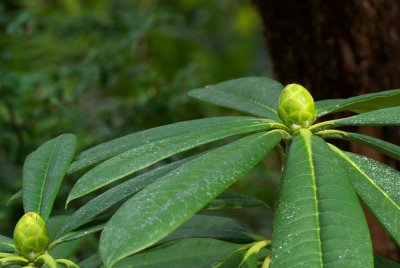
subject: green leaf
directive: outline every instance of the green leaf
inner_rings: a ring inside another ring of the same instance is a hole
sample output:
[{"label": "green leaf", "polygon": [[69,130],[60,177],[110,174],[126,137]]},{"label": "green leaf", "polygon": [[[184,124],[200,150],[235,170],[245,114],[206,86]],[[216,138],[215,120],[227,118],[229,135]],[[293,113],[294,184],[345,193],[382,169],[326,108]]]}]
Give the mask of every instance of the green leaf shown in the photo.
[{"label": "green leaf", "polygon": [[122,201],[138,192],[155,181],[181,165],[192,158],[188,158],[186,159],[171,163],[148,172],[136,177],[134,177],[116,186],[97,196],[82,206],[68,218],[58,235],[58,237],[79,227],[87,223],[105,211],[113,207]]},{"label": "green leaf", "polygon": [[78,265],[83,268],[96,268],[100,267],[102,263],[100,257],[96,254],[93,255],[80,262]]},{"label": "green leaf", "polygon": [[57,259],[55,260],[57,264],[64,265],[64,266],[70,268],[68,267],[76,268],[80,268],[77,264],[67,259]]},{"label": "green leaf", "polygon": [[206,208],[209,209],[227,209],[246,208],[267,207],[267,206],[263,201],[258,199],[251,196],[233,192],[224,192],[209,203]]},{"label": "green leaf", "polygon": [[21,189],[17,191],[14,195],[10,197],[6,204],[7,206],[18,200],[22,200],[23,193],[22,189]]},{"label": "green leaf", "polygon": [[76,144],[76,137],[72,134],[63,134],[43,144],[26,158],[23,168],[23,203],[25,212],[37,212],[45,221],[49,218],[53,205],[55,199],[67,169],[74,155]]},{"label": "green leaf", "polygon": [[224,217],[200,215],[196,215],[183,224],[175,231],[159,243],[165,243],[165,242],[183,238],[211,238],[236,243],[249,243],[253,242],[257,239],[264,239],[264,238],[254,233],[251,228],[233,219]]},{"label": "green leaf", "polygon": [[372,137],[356,133],[342,131],[336,130],[324,130],[317,133],[319,136],[326,138],[333,138],[342,139],[350,141],[354,141],[367,146],[375,149],[387,155],[396,159],[400,160],[400,146]]},{"label": "green leaf", "polygon": [[339,119],[332,121],[334,126],[393,126],[400,126],[400,106],[396,106],[398,107],[394,107],[383,109],[377,110],[360,114],[345,118]]},{"label": "green leaf", "polygon": [[372,249],[368,227],[356,195],[341,159],[336,156],[325,142],[320,137],[314,136],[307,130],[301,130],[290,146],[285,165],[282,181],[280,199],[276,213],[272,239],[272,253],[271,268],[283,267],[287,268],[294,267],[320,268],[325,267],[373,267],[373,260]]},{"label": "green leaf", "polygon": [[175,243],[162,247],[158,247],[129,257],[119,262],[114,266],[117,268],[164,268],[168,267],[181,268],[199,268],[210,267],[209,265],[212,260],[231,253],[243,246],[239,244],[235,244],[217,240],[205,238],[193,238],[189,239],[184,239]]},{"label": "green leaf", "polygon": [[400,218],[400,173],[397,171],[384,164],[371,159],[347,152],[343,152],[339,149],[333,146],[331,146],[334,150],[346,163],[349,176],[352,180],[353,185],[359,196],[386,229],[391,235],[398,245],[400,245],[400,230],[399,226]]},{"label": "green leaf", "polygon": [[241,263],[241,268],[258,268],[258,257],[261,250],[271,244],[271,240],[262,240],[264,241],[259,241],[255,243],[247,250],[245,255]]},{"label": "green leaf", "polygon": [[231,136],[265,130],[270,128],[270,124],[261,119],[244,117],[224,117],[204,119],[202,122],[192,122],[192,125],[186,127],[184,131],[171,132],[169,137],[165,137],[165,133],[162,133],[162,139],[158,132],[152,136],[147,136],[148,141],[137,145],[138,146],[116,156],[100,164],[85,174],[79,179],[71,190],[67,200],[67,204],[72,200],[87,194],[108,184],[149,166],[161,160],[183,151],[196,147],[203,144],[222,139]]},{"label": "green leaf", "polygon": [[331,99],[319,101],[316,102],[317,112],[317,116],[319,117],[330,113],[344,111],[351,111],[357,113],[362,113],[380,109],[392,107],[399,106],[400,100],[400,89],[396,89],[394,90],[383,91],[379,92],[366,94],[359,96],[352,97],[347,99]]},{"label": "green leaf", "polygon": [[398,263],[396,263],[381,256],[375,254],[374,257],[374,267],[377,268],[400,268],[400,264]]},{"label": "green leaf", "polygon": [[148,143],[152,144],[177,136],[187,135],[189,133],[201,131],[205,128],[213,131],[222,125],[228,128],[232,128],[232,135],[240,134],[258,130],[266,129],[265,121],[256,118],[237,116],[228,116],[224,117],[219,117],[200,119],[180,122],[154,128],[134,133],[100,144],[81,153],[71,165],[68,171],[70,173],[83,169],[108,159],[112,157]]},{"label": "green leaf", "polygon": [[42,254],[44,255],[41,255],[35,259],[35,264],[37,265],[44,266],[46,268],[57,268],[57,264],[53,257],[52,256],[47,254]]},{"label": "green leaf", "polygon": [[49,249],[51,249],[62,243],[63,243],[76,240],[81,238],[87,235],[101,231],[104,228],[105,224],[100,224],[95,226],[94,226],[80,230],[73,232],[68,233],[58,238],[49,245]]},{"label": "green leaf", "polygon": [[102,233],[100,243],[100,254],[106,267],[111,267],[118,261],[130,255],[145,249],[163,238],[176,229],[183,223],[188,220],[197,212],[246,173],[274,147],[278,144],[281,138],[278,132],[274,131],[270,133],[259,133],[250,135],[239,140],[211,151],[181,166],[150,185],[132,197],[119,209],[109,221]]},{"label": "green leaf", "polygon": [[15,245],[14,244],[13,239],[10,238],[2,235],[0,235],[0,252],[4,252],[11,253],[16,251]]},{"label": "green leaf", "polygon": [[249,77],[245,78],[240,78],[208,86],[190,91],[188,95],[194,98],[224,107],[226,107],[245,112],[261,117],[272,119],[281,123],[281,121],[277,114],[278,100],[283,87],[279,82],[263,77]]},{"label": "green leaf", "polygon": [[252,244],[246,244],[224,256],[220,257],[220,258],[214,261],[207,266],[205,267],[219,268],[223,268],[240,267],[242,261],[245,255],[248,248],[252,246]]},{"label": "green leaf", "polygon": [[[53,245],[49,245],[50,249],[49,252],[54,259],[63,258],[69,258],[76,255],[78,250],[81,248],[84,238],[73,240],[74,241],[64,242],[54,247]],[[49,234],[49,240],[53,243],[59,230],[68,219],[67,215],[59,215],[50,217],[47,223]]]}]

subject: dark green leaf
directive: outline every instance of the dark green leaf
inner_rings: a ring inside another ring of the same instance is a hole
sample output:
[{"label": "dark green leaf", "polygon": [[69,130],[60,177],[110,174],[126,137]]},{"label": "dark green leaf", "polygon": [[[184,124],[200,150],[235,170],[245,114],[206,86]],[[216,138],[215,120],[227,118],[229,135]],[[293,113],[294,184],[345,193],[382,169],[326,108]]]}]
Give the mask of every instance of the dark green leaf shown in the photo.
[{"label": "dark green leaf", "polygon": [[398,263],[396,263],[383,257],[378,255],[374,255],[374,267],[377,268],[400,268],[400,264]]},{"label": "dark green leaf", "polygon": [[186,125],[185,130],[180,133],[171,130],[170,136],[165,138],[165,133],[161,133],[162,139],[159,132],[155,133],[154,136],[147,136],[147,142],[143,142],[140,146],[133,148],[110,159],[102,163],[86,173],[79,179],[70,192],[67,202],[87,194],[108,184],[149,166],[161,160],[178,153],[198,146],[207,143],[225,138],[231,136],[269,129],[271,125],[261,119],[241,117],[207,118],[200,122],[192,122],[192,125]]},{"label": "dark green leaf", "polygon": [[258,199],[251,196],[233,192],[224,192],[215,199],[210,202],[207,206],[206,208],[209,209],[223,209],[244,208],[251,208],[267,206],[263,201]]},{"label": "dark green leaf", "polygon": [[228,116],[226,117],[220,117],[200,119],[180,122],[154,128],[134,133],[100,144],[81,153],[71,165],[68,171],[70,173],[83,169],[103,161],[134,148],[142,146],[144,144],[157,144],[157,142],[178,136],[186,135],[189,133],[195,133],[204,129],[209,129],[209,131],[214,131],[214,128],[218,128],[222,126],[233,129],[230,135],[234,135],[264,129],[266,130],[265,121],[256,118],[235,116]]},{"label": "dark green leaf", "polygon": [[331,99],[319,101],[316,102],[317,114],[318,117],[322,116],[329,113],[344,111],[351,111],[357,113],[362,113],[389,107],[399,106],[400,100],[400,88],[395,90],[381,91],[382,92],[371,93],[353,97],[346,99]]},{"label": "dark green leaf", "polygon": [[205,267],[219,268],[223,268],[240,267],[240,265],[246,253],[246,251],[249,247],[249,245],[242,245],[242,246],[234,251],[230,252],[231,253],[224,256],[223,256],[216,260],[212,262],[207,266]]},{"label": "dark green leaf", "polygon": [[231,253],[243,246],[239,244],[235,244],[217,240],[205,238],[192,238],[190,239],[184,239],[175,243],[162,247],[160,247],[146,251],[125,259],[119,262],[114,266],[117,268],[165,268],[169,267],[178,268],[199,268],[210,267],[209,265],[212,260]]},{"label": "dark green leaf", "polygon": [[25,212],[35,212],[41,215],[45,222],[49,218],[52,208],[55,199],[67,169],[74,155],[76,144],[76,137],[72,134],[63,134],[43,144],[26,158],[23,169],[23,203]]},{"label": "dark green leaf", "polygon": [[20,190],[19,190],[8,200],[6,205],[8,206],[9,205],[14,202],[18,200],[22,200],[23,192],[21,188]]},{"label": "dark green leaf", "polygon": [[251,228],[233,219],[224,217],[200,215],[195,215],[195,216],[183,224],[179,228],[159,243],[165,243],[165,242],[183,238],[210,238],[222,240],[235,243],[249,243],[253,242],[257,239],[262,239],[262,237],[254,233]]},{"label": "dark green leaf", "polygon": [[279,133],[275,131],[271,133],[259,133],[251,135],[209,152],[181,166],[142,190],[125,203],[114,215],[109,221],[102,233],[100,243],[100,254],[106,267],[111,267],[118,261],[130,255],[140,251],[152,245],[163,238],[176,229],[212,200],[246,173],[268,153],[271,149],[277,145],[281,138]]},{"label": "dark green leaf", "polygon": [[345,153],[335,147],[331,146],[334,150],[347,164],[347,169],[355,189],[360,197],[391,235],[396,242],[400,245],[400,230],[399,226],[400,218],[400,173],[397,171],[381,163],[371,159],[347,152]]},{"label": "dark green leaf", "polygon": [[285,165],[282,181],[280,198],[275,216],[275,220],[272,238],[272,253],[271,268],[282,267],[286,268],[295,267],[319,268],[326,267],[373,267],[373,261],[372,248],[367,224],[356,194],[342,162],[322,139],[313,135],[307,130],[301,130],[300,134],[296,136],[290,146]]},{"label": "dark green leaf", "polygon": [[400,146],[391,143],[372,137],[360,134],[336,130],[325,130],[317,133],[325,138],[334,138],[343,139],[351,141],[354,141],[375,149],[387,155],[396,159],[400,160]]},{"label": "dark green leaf", "polygon": [[16,251],[16,249],[13,242],[13,239],[10,238],[2,235],[0,235],[0,252],[2,252],[11,253]]},{"label": "dark green leaf", "polygon": [[[72,256],[76,255],[77,252],[81,246],[83,239],[79,239],[77,240],[76,240],[59,244],[54,248],[51,246],[50,254],[55,258],[69,258]],[[50,242],[54,241],[57,233],[63,225],[68,219],[69,218],[65,215],[59,215],[51,217],[50,217],[47,223],[48,230],[49,234],[49,240]]]},{"label": "dark green leaf", "polygon": [[58,238],[49,245],[49,247],[50,249],[55,247],[60,244],[63,243],[79,239],[87,235],[101,231],[104,228],[105,224],[100,224],[95,226],[94,226],[80,230],[73,232],[68,233]]},{"label": "dark green leaf", "polygon": [[116,186],[97,196],[81,207],[70,216],[58,235],[58,237],[83,225],[110,208],[136,193],[176,168],[183,163],[190,159],[185,159],[161,167],[128,180]]},{"label": "dark green leaf", "polygon": [[100,257],[96,254],[95,254],[80,262],[78,265],[83,268],[96,268],[100,267],[102,263]]},{"label": "dark green leaf", "polygon": [[281,84],[276,81],[263,77],[249,77],[245,78],[240,78],[208,86],[190,91],[188,95],[194,98],[224,107],[226,107],[245,112],[261,117],[272,119],[280,122],[277,112],[278,99],[283,88]]},{"label": "dark green leaf", "polygon": [[332,121],[334,126],[391,126],[389,125],[396,126],[400,126],[400,106],[396,106],[398,107],[394,107],[383,109],[372,111],[349,117],[336,120]]}]

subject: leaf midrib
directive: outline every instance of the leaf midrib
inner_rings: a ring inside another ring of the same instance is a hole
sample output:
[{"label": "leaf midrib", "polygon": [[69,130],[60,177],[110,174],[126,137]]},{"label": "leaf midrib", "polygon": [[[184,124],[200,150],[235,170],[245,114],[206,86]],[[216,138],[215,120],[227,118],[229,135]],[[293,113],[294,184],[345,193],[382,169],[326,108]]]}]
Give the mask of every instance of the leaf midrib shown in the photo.
[{"label": "leaf midrib", "polygon": [[371,177],[366,174],[357,164],[344,154],[341,150],[336,147],[333,147],[333,145],[329,144],[334,151],[336,151],[339,156],[343,158],[353,166],[358,172],[362,174],[362,176],[366,178],[371,184],[372,185],[383,195],[399,210],[400,210],[400,206],[396,204],[396,203],[379,185],[375,183],[375,181],[371,179]]},{"label": "leaf midrib", "polygon": [[322,249],[321,236],[320,229],[319,210],[319,206],[317,188],[316,178],[315,173],[315,169],[312,156],[311,139],[311,132],[310,134],[309,132],[307,136],[302,135],[305,144],[308,160],[310,164],[310,173],[312,184],[312,189],[315,202],[314,201],[315,217],[317,227],[315,230],[317,231],[319,252],[318,252],[320,264],[321,267],[324,267],[323,262]]},{"label": "leaf midrib", "polygon": [[41,189],[39,197],[39,201],[38,206],[39,206],[38,211],[41,216],[42,208],[42,203],[45,186],[48,176],[50,165],[51,164],[55,149],[58,145],[59,141],[59,139],[57,139],[54,145],[51,150],[51,152],[49,155],[48,160],[46,164],[45,174],[44,179],[41,186],[42,186]]}]

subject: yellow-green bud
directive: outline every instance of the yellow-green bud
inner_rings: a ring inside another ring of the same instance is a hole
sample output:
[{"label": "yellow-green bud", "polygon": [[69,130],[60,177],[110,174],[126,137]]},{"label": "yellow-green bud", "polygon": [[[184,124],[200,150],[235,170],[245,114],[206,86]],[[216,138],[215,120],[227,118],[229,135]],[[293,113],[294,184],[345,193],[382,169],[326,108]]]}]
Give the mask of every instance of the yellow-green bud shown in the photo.
[{"label": "yellow-green bud", "polygon": [[312,125],[315,120],[316,111],[315,110],[315,104],[313,99],[310,93],[303,86],[296,84],[288,84],[283,90],[281,94],[279,99],[278,114],[282,121],[290,128],[295,131],[301,128],[307,128]]},{"label": "yellow-green bud", "polygon": [[25,213],[17,223],[14,230],[14,240],[15,246],[19,253],[23,256],[32,261],[45,252],[49,243],[48,232],[46,224],[39,214],[33,212]]}]

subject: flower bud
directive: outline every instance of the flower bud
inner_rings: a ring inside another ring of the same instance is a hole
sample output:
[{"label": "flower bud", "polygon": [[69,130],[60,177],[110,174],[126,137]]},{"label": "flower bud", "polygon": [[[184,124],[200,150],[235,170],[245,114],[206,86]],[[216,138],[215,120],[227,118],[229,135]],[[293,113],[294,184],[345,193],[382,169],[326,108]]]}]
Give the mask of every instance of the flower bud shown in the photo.
[{"label": "flower bud", "polygon": [[23,256],[27,258],[32,261],[45,252],[49,243],[48,232],[46,224],[39,214],[32,212],[28,212],[22,216],[20,220],[18,221],[14,230],[14,240],[15,246],[19,253]]},{"label": "flower bud", "polygon": [[301,128],[307,128],[312,125],[315,120],[316,111],[315,110],[315,104],[313,99],[310,93],[303,86],[296,84],[288,84],[283,90],[281,94],[279,99],[278,114],[282,121],[290,128],[295,131]]}]

